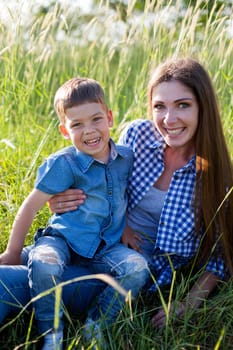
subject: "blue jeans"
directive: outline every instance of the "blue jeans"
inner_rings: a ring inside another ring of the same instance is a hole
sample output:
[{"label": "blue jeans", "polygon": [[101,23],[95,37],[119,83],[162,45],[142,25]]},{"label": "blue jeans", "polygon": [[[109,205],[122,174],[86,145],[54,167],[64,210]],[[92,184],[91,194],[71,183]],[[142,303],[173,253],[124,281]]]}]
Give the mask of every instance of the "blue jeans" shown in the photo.
[{"label": "blue jeans", "polygon": [[[4,265],[0,265],[0,324],[4,322],[5,318],[13,314],[18,314],[23,307],[30,302],[31,298],[28,280],[28,270],[27,265],[28,255],[32,247],[32,245],[24,248],[22,255],[23,265],[16,265],[12,266]],[[104,289],[106,285],[98,279],[90,279],[68,284],[63,287],[62,294],[62,298],[66,308],[74,315],[81,315],[86,314],[91,304],[96,297]],[[62,279],[63,282],[71,280],[75,278],[90,275],[90,271],[86,268],[73,264],[65,267]],[[31,308],[32,304],[28,306]]]},{"label": "blue jeans", "polygon": [[[103,273],[108,274],[115,278],[123,288],[127,291],[131,290],[132,296],[136,297],[140,290],[145,284],[149,277],[149,273],[147,263],[142,255],[120,243],[119,243],[107,249],[99,249],[93,258],[84,258],[76,255],[76,264],[81,268],[88,270],[90,274]],[[35,244],[30,252],[28,264],[29,275],[29,285],[32,299],[38,295],[60,283],[65,270],[70,263],[72,258],[72,254],[64,239],[60,237],[48,236],[43,236],[36,240]],[[89,317],[95,320],[100,319],[101,315],[105,315],[108,324],[114,321],[125,302],[124,297],[116,292],[111,286],[107,285],[98,297],[96,305],[89,310]],[[35,316],[40,334],[54,327],[55,293],[49,293],[34,303],[35,309]],[[59,331],[63,329],[62,317],[63,311],[61,303],[59,306],[59,319],[60,317]]]},{"label": "blue jeans", "polygon": [[[149,270],[146,259],[142,255],[120,243],[119,243],[106,250],[103,249],[96,253],[93,259],[87,259],[79,257],[79,264],[83,267],[88,268],[93,273],[104,273],[112,276],[127,292],[131,290],[132,297],[135,298],[146,283],[150,277]],[[121,294],[117,293],[114,288],[109,285],[107,285],[97,298],[96,302],[88,312],[88,317],[95,321],[99,320],[103,314],[104,315],[103,324],[106,326],[112,324],[125,304],[125,297]]]}]

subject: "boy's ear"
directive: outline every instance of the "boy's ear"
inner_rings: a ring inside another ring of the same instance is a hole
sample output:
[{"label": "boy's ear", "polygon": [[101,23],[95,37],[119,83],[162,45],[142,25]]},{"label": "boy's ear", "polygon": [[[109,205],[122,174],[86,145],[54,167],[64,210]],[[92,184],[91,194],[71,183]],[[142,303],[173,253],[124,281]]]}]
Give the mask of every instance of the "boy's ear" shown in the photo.
[{"label": "boy's ear", "polygon": [[59,129],[59,130],[65,139],[70,139],[69,133],[68,132],[65,126],[66,125],[61,124],[60,123],[58,127]]},{"label": "boy's ear", "polygon": [[112,127],[113,125],[113,115],[111,110],[108,110],[108,121],[109,127]]}]

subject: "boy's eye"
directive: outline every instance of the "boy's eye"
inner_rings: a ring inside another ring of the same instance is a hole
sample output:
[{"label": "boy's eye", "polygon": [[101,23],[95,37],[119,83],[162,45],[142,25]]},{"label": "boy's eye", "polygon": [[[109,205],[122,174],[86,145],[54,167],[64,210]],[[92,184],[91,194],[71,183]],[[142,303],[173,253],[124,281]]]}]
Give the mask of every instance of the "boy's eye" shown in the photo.
[{"label": "boy's eye", "polygon": [[102,117],[100,116],[98,116],[93,119],[95,122],[101,121],[99,120],[102,120]]},{"label": "boy's eye", "polygon": [[77,128],[81,126],[81,123],[75,123],[71,125],[71,128]]}]

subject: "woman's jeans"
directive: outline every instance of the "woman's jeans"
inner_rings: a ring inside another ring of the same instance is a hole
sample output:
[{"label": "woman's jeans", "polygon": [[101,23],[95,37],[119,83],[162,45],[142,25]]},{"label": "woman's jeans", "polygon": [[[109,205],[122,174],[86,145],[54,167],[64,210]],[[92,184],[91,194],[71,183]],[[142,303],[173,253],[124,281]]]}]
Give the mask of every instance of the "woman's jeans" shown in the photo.
[{"label": "woman's jeans", "polygon": [[[136,297],[138,293],[149,278],[147,263],[143,256],[131,249],[119,243],[108,249],[99,250],[92,259],[83,258],[77,255],[75,264],[70,255],[70,251],[62,238],[58,237],[43,236],[38,240],[30,251],[28,263],[29,269],[29,286],[27,278],[27,268],[23,266],[1,266],[0,273],[0,321],[11,311],[12,306],[8,304],[4,304],[3,300],[12,302],[15,296],[19,304],[25,305],[31,298],[36,296],[53,287],[59,283],[76,277],[98,273],[105,273],[109,274],[116,279],[123,288],[127,291],[131,290],[132,296]],[[95,279],[91,279],[70,284],[64,287],[62,296],[64,304],[75,313],[85,312],[89,307],[94,298],[99,295],[96,304],[89,310],[89,317],[97,321],[103,313],[104,314],[108,324],[114,321],[125,302],[124,297],[116,292],[110,285],[105,285],[99,280]],[[37,320],[39,331],[42,333],[54,327],[54,314],[56,298],[54,293],[50,293],[45,296],[40,297],[34,304],[35,308],[35,316]],[[63,326],[61,319],[63,312],[61,304],[59,307],[59,316],[60,320],[59,331]],[[11,290],[12,296],[6,291]],[[72,265],[68,265],[71,259]]]}]

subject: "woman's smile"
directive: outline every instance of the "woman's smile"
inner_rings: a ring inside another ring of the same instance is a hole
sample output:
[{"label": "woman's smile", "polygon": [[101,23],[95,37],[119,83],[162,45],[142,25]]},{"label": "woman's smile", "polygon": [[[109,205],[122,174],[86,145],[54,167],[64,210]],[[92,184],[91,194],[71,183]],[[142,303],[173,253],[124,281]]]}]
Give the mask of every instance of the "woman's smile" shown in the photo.
[{"label": "woman's smile", "polygon": [[164,128],[168,134],[168,135],[172,136],[176,136],[181,134],[185,129],[185,127],[182,127],[170,129],[165,127]]}]

